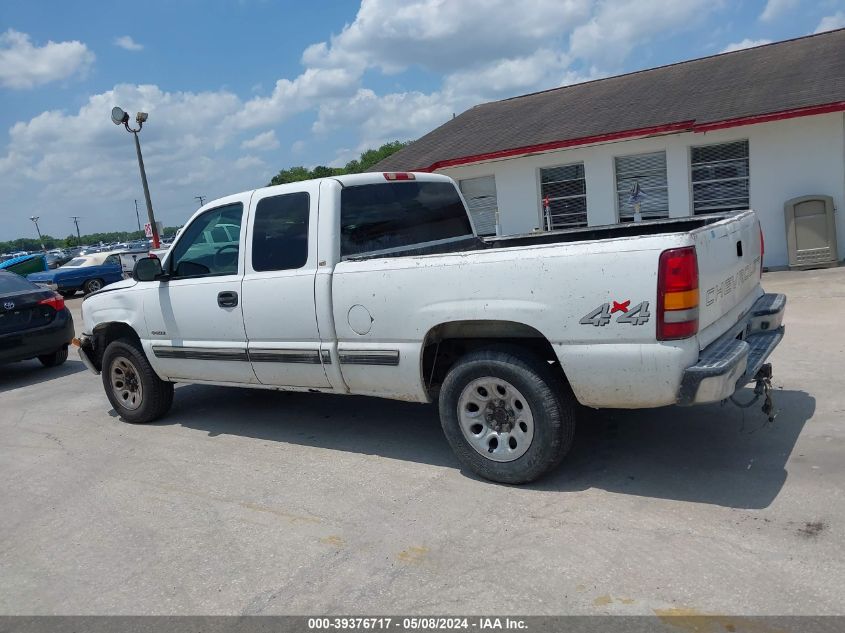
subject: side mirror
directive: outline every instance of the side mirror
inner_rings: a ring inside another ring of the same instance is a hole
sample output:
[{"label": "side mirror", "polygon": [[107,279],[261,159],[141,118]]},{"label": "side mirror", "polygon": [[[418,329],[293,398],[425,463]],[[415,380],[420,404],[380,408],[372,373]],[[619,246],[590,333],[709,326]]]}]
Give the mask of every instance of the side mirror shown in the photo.
[{"label": "side mirror", "polygon": [[133,278],[137,281],[155,281],[163,276],[161,261],[157,258],[146,257],[137,260],[133,269]]}]

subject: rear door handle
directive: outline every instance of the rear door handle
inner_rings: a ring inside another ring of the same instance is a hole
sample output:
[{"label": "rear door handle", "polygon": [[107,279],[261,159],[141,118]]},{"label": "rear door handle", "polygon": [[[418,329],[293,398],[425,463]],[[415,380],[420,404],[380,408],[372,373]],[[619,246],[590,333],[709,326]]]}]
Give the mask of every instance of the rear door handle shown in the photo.
[{"label": "rear door handle", "polygon": [[222,308],[236,307],[238,304],[238,296],[237,292],[231,291],[223,291],[218,294],[217,299],[218,306]]}]

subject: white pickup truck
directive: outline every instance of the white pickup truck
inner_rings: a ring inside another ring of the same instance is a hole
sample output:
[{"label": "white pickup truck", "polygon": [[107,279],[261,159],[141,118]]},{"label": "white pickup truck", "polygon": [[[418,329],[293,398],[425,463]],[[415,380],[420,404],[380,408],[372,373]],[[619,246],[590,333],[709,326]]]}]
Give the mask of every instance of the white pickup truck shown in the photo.
[{"label": "white pickup truck", "polygon": [[754,379],[763,384],[771,368],[764,361],[783,337],[784,295],[765,294],[760,285],[763,245],[758,220],[752,211],[564,230],[510,237],[478,238],[456,183],[444,176],[419,173],[373,173],[321,179],[254,190],[213,201],[197,211],[163,259],[139,259],[132,278],[87,296],[83,304],[84,333],[77,341],[83,362],[101,376],[108,398],[124,421],[142,423],[161,417],[171,406],[174,382],[364,395],[438,404],[443,431],[462,464],[483,477],[506,483],[530,482],[558,464],[572,444],[577,403],[596,408],[634,408],[718,402]]}]

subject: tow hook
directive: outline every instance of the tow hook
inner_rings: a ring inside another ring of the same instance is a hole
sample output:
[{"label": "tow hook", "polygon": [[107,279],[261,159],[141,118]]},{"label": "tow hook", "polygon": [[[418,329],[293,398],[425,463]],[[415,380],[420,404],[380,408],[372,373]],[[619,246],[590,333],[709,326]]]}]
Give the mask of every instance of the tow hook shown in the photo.
[{"label": "tow hook", "polygon": [[754,376],[755,386],[753,391],[755,396],[748,402],[744,403],[740,402],[732,395],[730,399],[732,403],[741,408],[748,408],[755,404],[762,395],[763,403],[761,410],[767,417],[769,423],[773,422],[776,416],[771,395],[772,389],[771,379],[772,375],[772,368],[770,363],[765,363]]},{"label": "tow hook", "polygon": [[763,396],[764,400],[762,407],[762,411],[767,417],[769,422],[773,422],[775,418],[773,403],[771,395],[772,387],[771,381],[772,373],[772,367],[770,363],[765,363],[757,373],[754,378],[756,382],[754,390],[755,396]]}]

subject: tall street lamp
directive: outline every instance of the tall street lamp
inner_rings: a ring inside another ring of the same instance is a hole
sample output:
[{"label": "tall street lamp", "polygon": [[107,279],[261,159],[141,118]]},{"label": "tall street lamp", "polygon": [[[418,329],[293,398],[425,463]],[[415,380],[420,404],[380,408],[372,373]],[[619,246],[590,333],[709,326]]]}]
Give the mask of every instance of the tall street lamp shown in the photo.
[{"label": "tall street lamp", "polygon": [[153,248],[160,248],[160,243],[159,236],[152,205],[141,150],[138,134],[141,131],[143,124],[148,118],[148,114],[143,112],[137,112],[135,120],[139,127],[135,128],[129,128],[129,114],[124,111],[119,107],[113,107],[111,114],[111,120],[117,125],[124,125],[125,129],[133,134],[142,182],[146,203],[149,221],[151,227],[153,242]]},{"label": "tall street lamp", "polygon": [[44,245],[43,238],[40,231],[38,224],[38,220],[40,219],[40,216],[30,216],[30,220],[34,222],[39,239],[42,251],[46,250]]}]

